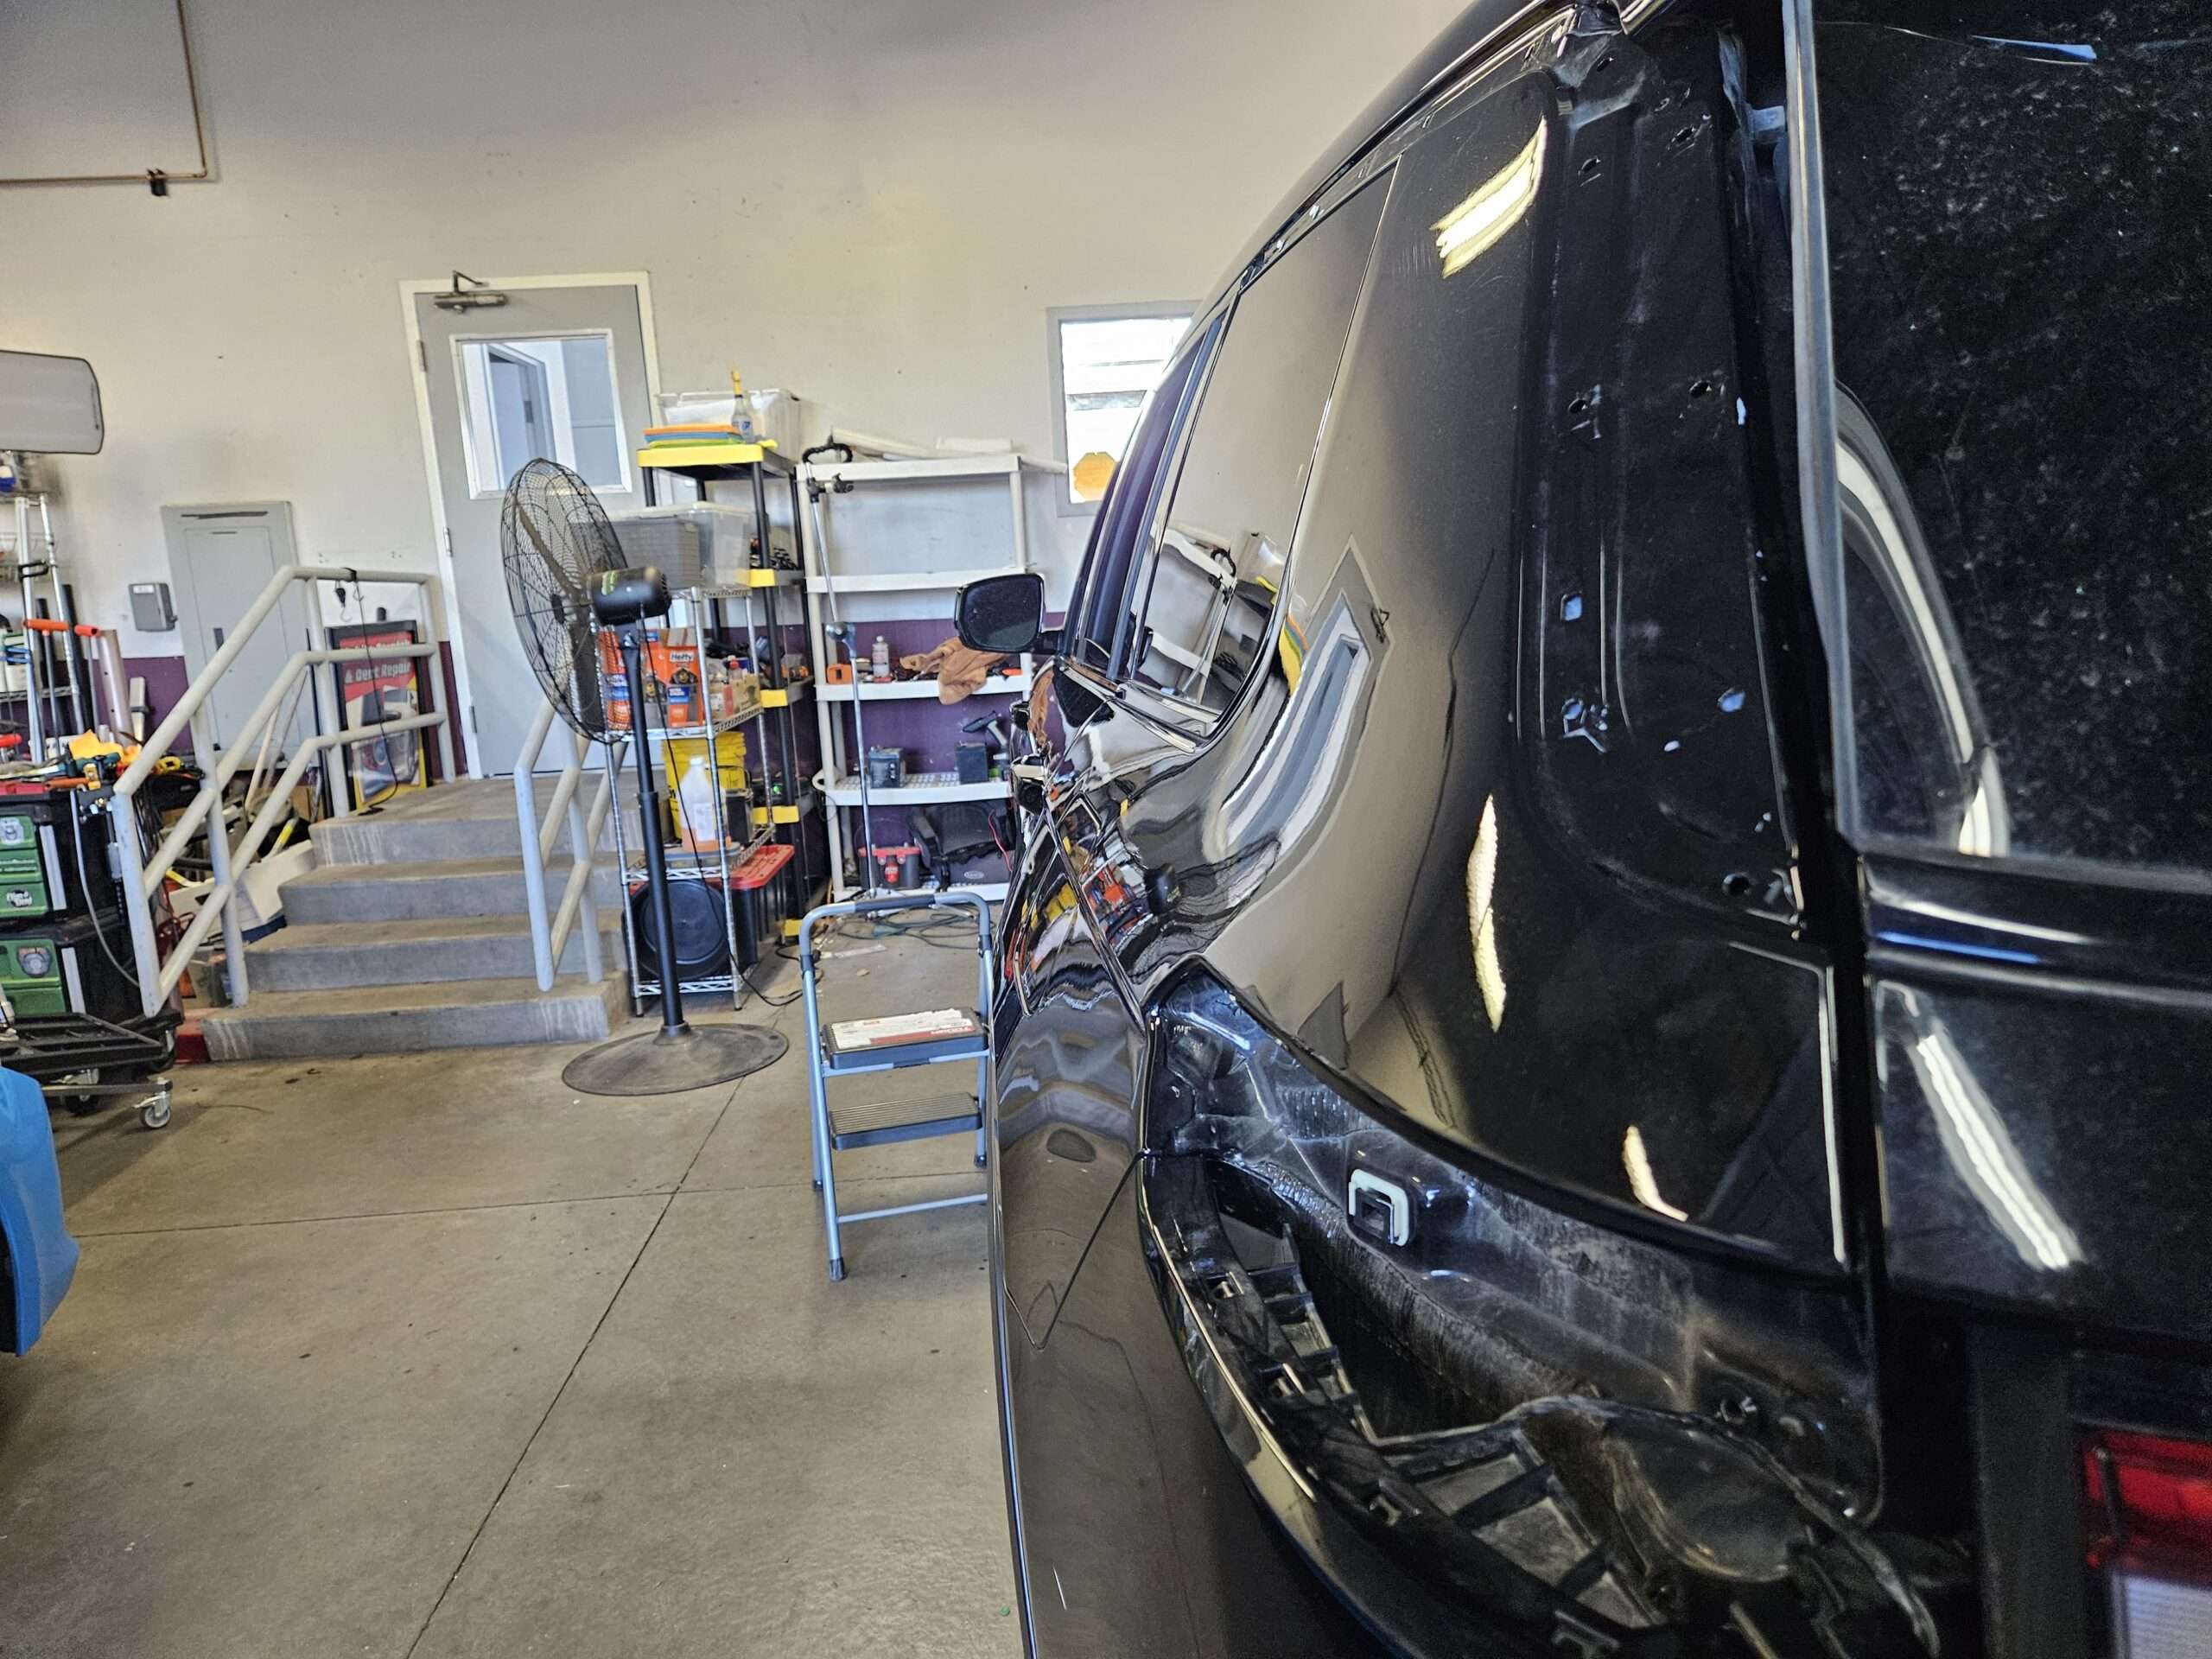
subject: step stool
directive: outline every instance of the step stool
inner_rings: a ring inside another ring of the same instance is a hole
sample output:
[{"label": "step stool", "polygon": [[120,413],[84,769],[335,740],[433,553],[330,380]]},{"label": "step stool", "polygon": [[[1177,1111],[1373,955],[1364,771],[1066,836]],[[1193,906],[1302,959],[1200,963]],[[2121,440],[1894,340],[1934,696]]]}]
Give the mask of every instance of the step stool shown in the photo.
[{"label": "step stool", "polygon": [[[987,1166],[988,1151],[982,1103],[990,1097],[989,1007],[994,982],[988,904],[972,892],[929,891],[824,905],[808,912],[799,926],[799,958],[806,1018],[815,1188],[822,1197],[830,1280],[845,1278],[840,1227],[849,1224],[985,1202],[987,1192],[859,1211],[839,1211],[832,1163],[836,1153],[909,1140],[974,1132],[977,1167]],[[976,1007],[837,1022],[825,1031],[821,1023],[814,969],[813,931],[818,925],[849,915],[871,916],[952,906],[971,906],[976,916],[978,970]],[[968,1061],[976,1063],[976,1095],[965,1104],[945,1099],[829,1107],[827,1079]]]}]

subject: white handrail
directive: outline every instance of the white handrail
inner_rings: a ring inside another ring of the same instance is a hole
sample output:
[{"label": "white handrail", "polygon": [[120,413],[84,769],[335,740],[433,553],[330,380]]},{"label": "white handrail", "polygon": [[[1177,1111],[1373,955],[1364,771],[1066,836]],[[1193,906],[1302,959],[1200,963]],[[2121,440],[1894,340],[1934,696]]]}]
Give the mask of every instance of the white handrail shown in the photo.
[{"label": "white handrail", "polygon": [[[551,990],[568,938],[580,919],[583,927],[582,969],[586,982],[599,984],[604,976],[596,900],[592,890],[594,853],[613,800],[611,779],[602,775],[588,810],[577,788],[593,743],[582,733],[575,732],[571,758],[559,773],[541,826],[537,811],[534,767],[555,722],[556,711],[550,697],[541,707],[517,755],[514,777],[521,849],[537,980],[540,990]],[[571,841],[572,865],[556,910],[549,920],[544,864],[556,844],[564,816]]]},{"label": "white handrail", "polygon": [[[219,918],[222,923],[232,1003],[247,1001],[246,966],[237,902],[244,879],[311,760],[331,751],[396,733],[435,729],[445,779],[456,776],[450,729],[444,709],[378,721],[372,728],[328,732],[299,743],[252,823],[234,847],[219,811],[224,789],[245,763],[253,740],[276,714],[300,680],[346,662],[436,657],[444,635],[442,589],[435,573],[372,569],[365,580],[419,586],[426,639],[415,645],[296,652],[219,760],[210,766],[196,718],[257,630],[295,583],[362,582],[363,572],[351,568],[293,564],[280,569],[118,779],[110,813],[143,1013],[150,1018],[164,1004]],[[141,844],[135,797],[188,729],[205,772],[200,790],[149,857]],[[165,957],[156,938],[153,902],[183,847],[203,823],[207,827],[212,882],[190,926]],[[423,680],[442,687],[442,675],[425,672]]]}]

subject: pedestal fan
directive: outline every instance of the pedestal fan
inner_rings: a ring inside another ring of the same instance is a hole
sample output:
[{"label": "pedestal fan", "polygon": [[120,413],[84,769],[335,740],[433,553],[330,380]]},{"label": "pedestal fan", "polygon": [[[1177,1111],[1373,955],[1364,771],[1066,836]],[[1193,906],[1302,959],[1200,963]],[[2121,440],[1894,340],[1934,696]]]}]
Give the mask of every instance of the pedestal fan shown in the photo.
[{"label": "pedestal fan", "polygon": [[[502,555],[509,596],[523,651],[557,713],[575,731],[611,746],[626,734],[614,730],[601,671],[600,633],[613,631],[623,657],[637,763],[638,795],[650,899],[660,940],[674,938],[663,839],[664,816],[647,726],[651,715],[642,660],[645,622],[666,613],[670,602],[665,580],[654,567],[626,568],[618,540],[593,491],[574,471],[541,458],[524,464],[511,481],[501,512]],[[674,1092],[727,1082],[771,1064],[786,1051],[787,1039],[771,1029],[749,1026],[691,1027],[684,1020],[678,975],[664,962],[660,973],[663,1024],[656,1032],[611,1040],[576,1058],[563,1071],[563,1084],[582,1094],[629,1096]]]}]

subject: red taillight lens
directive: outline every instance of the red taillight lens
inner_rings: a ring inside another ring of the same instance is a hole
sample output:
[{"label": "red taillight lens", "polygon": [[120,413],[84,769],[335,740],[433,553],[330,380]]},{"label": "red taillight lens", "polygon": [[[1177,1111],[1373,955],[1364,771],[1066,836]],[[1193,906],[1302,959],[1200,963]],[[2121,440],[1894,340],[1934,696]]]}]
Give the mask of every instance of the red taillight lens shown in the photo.
[{"label": "red taillight lens", "polygon": [[2090,1433],[2082,1441],[2085,1517],[2090,1566],[2120,1564],[2158,1568],[2203,1581],[2212,1580],[2212,1444],[2113,1429]]}]

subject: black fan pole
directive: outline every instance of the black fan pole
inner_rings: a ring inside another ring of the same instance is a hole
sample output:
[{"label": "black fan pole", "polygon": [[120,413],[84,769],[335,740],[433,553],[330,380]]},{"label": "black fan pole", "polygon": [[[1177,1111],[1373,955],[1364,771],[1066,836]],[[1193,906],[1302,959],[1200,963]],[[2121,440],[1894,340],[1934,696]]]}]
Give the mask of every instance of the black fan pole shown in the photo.
[{"label": "black fan pole", "polygon": [[623,628],[620,636],[629,691],[638,769],[641,832],[658,944],[664,1035],[673,1035],[686,1031],[676,957],[674,929],[662,833],[662,804],[652,756],[639,628]]}]

